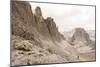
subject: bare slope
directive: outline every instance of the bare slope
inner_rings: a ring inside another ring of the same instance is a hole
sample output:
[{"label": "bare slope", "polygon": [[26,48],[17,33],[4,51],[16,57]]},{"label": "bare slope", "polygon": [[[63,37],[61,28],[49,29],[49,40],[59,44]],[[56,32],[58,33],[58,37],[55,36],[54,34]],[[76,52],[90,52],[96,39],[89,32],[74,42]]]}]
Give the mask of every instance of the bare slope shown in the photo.
[{"label": "bare slope", "polygon": [[70,45],[66,40],[65,42],[65,39],[62,34],[60,34],[52,17],[47,17],[47,19],[45,19],[43,18],[41,8],[37,6],[35,10],[35,14],[32,13],[31,7],[29,3],[24,1],[15,1],[15,0],[11,2],[11,25],[12,29],[11,27],[12,32],[11,33],[12,35],[11,44],[12,42],[11,47],[11,58],[12,66],[14,65],[18,65],[37,64],[54,63],[56,63],[71,62],[79,60],[77,58],[77,52],[75,48]]}]

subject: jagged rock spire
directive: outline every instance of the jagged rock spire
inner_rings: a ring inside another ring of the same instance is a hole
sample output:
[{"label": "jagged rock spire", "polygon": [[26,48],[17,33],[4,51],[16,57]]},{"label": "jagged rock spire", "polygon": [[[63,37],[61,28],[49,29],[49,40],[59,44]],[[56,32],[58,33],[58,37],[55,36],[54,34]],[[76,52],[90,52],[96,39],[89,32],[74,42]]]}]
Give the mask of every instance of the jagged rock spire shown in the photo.
[{"label": "jagged rock spire", "polygon": [[35,9],[35,14],[39,16],[42,16],[42,12],[40,7],[38,5]]},{"label": "jagged rock spire", "polygon": [[35,19],[38,24],[42,22],[44,22],[44,18],[43,18],[41,9],[38,5],[35,9]]}]

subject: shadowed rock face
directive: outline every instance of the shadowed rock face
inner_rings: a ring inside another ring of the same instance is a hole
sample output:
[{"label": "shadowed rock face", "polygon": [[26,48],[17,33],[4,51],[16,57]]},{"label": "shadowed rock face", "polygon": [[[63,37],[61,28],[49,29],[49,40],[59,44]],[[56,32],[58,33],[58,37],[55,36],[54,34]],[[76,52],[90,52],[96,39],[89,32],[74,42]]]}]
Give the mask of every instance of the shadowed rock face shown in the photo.
[{"label": "shadowed rock face", "polygon": [[[12,8],[11,11],[11,17],[12,21],[11,19],[12,24],[11,22],[12,28],[12,33],[13,35],[17,35],[27,39],[34,39],[34,33],[33,35],[34,27],[33,29],[35,22],[35,21],[32,11],[30,11],[31,9],[31,7],[29,3],[21,1],[22,2],[18,1],[12,1],[11,4],[12,5],[11,8]],[[31,36],[26,36],[29,35]]]},{"label": "shadowed rock face", "polygon": [[64,39],[64,36],[61,34],[60,33],[58,30],[58,29],[52,17],[47,17],[47,19],[45,21],[49,32],[51,37],[54,38],[54,39],[60,41],[58,40]]},{"label": "shadowed rock face", "polygon": [[[18,1],[12,1],[11,5],[14,5],[10,7],[12,8],[11,12],[12,24],[12,34],[17,35],[23,37],[27,39],[34,39],[34,35],[35,37],[37,34],[35,33],[39,33],[38,35],[46,35],[43,37],[47,37],[48,38],[52,36],[53,37],[59,40],[62,39],[64,39],[64,37],[59,33],[55,23],[53,20],[53,17],[52,19],[50,18],[45,19],[43,18],[41,8],[37,6],[35,10],[35,14],[32,13],[31,7],[29,3],[27,2],[20,1],[22,2]],[[29,35],[28,37],[26,36]]]}]

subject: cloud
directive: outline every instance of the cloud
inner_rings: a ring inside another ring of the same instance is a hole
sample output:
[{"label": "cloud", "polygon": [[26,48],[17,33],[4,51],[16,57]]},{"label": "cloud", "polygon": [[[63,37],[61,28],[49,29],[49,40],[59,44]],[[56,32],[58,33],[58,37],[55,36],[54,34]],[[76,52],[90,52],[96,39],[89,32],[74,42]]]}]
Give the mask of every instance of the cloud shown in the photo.
[{"label": "cloud", "polygon": [[68,31],[74,29],[72,28],[80,27],[85,28],[87,30],[95,30],[95,8],[90,6],[83,6],[69,5],[55,4],[50,4],[44,3],[46,4],[42,3],[35,3],[31,2],[30,4],[31,4],[33,12],[34,14],[34,10],[36,6],[40,6],[41,7],[44,18],[49,17],[47,16],[53,17],[55,22],[57,25],[59,29],[59,31],[63,32],[64,31]]}]

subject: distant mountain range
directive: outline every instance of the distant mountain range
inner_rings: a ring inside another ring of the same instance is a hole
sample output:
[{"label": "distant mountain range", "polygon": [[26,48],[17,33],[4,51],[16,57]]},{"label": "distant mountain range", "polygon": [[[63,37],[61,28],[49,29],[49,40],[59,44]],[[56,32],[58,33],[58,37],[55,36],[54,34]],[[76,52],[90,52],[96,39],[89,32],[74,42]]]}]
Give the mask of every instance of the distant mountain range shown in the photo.
[{"label": "distant mountain range", "polygon": [[[74,29],[70,31],[65,31],[62,33],[66,39],[72,37],[73,33],[74,35],[75,30]],[[89,34],[90,38],[90,39],[95,40],[95,30],[87,30],[85,31]]]}]

